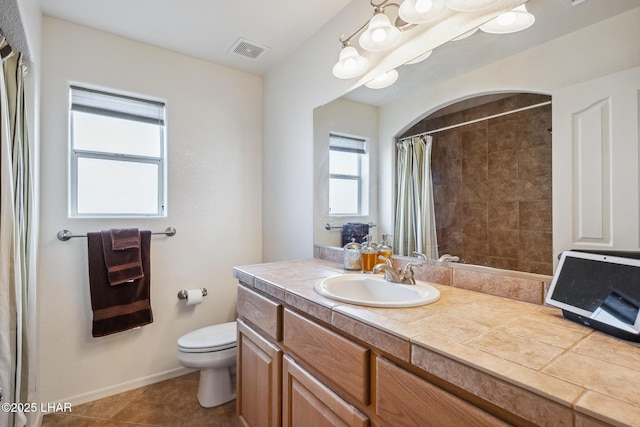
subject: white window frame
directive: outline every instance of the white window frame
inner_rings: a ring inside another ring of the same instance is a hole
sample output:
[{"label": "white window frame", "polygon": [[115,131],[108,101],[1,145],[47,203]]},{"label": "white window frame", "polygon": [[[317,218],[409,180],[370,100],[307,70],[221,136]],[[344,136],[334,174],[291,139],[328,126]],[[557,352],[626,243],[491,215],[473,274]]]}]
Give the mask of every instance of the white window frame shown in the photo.
[{"label": "white window frame", "polygon": [[[71,217],[101,217],[116,218],[139,217],[166,217],[167,212],[166,191],[166,157],[165,104],[162,102],[134,97],[121,94],[72,85],[70,91],[69,137],[70,141],[70,199],[69,208]],[[120,161],[153,164],[157,165],[158,175],[158,182],[157,207],[155,213],[133,213],[129,212],[115,213],[78,213],[78,162],[80,158]],[[160,127],[160,153],[158,157],[127,154],[123,153],[90,151],[75,148],[74,142],[73,123],[74,111],[130,120],[147,123],[156,124]]]},{"label": "white window frame", "polygon": [[[365,138],[331,132],[329,135],[329,151],[340,151],[352,153],[357,155],[357,175],[335,174],[329,173],[329,182],[333,179],[343,179],[356,181],[358,187],[357,194],[357,212],[329,212],[329,216],[364,216],[368,214],[367,197],[368,187],[367,183],[368,171],[366,143]],[[332,202],[329,199],[329,208]]]}]

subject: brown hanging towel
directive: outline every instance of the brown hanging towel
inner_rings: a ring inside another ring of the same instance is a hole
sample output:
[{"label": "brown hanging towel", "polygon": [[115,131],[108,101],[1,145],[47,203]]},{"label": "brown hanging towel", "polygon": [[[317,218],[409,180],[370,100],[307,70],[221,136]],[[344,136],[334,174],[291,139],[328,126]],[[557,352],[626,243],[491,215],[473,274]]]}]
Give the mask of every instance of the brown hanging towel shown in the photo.
[{"label": "brown hanging towel", "polygon": [[99,337],[115,333],[152,323],[153,319],[150,301],[150,254],[151,232],[143,229],[140,233],[140,257],[142,266],[143,276],[130,283],[114,286],[110,284],[108,271],[105,261],[102,236],[102,232],[93,232],[87,233],[90,290],[93,315],[92,336]]}]

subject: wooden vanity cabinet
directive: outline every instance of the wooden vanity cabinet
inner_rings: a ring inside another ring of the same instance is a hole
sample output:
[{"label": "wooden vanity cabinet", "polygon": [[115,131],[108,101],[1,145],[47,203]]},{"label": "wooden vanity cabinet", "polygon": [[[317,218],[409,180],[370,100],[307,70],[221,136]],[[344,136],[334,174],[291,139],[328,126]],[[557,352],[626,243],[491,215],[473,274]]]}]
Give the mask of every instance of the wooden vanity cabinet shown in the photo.
[{"label": "wooden vanity cabinet", "polygon": [[358,343],[347,335],[338,333],[266,296],[240,284],[238,294],[238,316],[237,412],[239,424],[243,427],[332,427],[336,426],[353,427],[375,426],[412,427],[504,426],[508,424],[387,359],[373,347]]}]

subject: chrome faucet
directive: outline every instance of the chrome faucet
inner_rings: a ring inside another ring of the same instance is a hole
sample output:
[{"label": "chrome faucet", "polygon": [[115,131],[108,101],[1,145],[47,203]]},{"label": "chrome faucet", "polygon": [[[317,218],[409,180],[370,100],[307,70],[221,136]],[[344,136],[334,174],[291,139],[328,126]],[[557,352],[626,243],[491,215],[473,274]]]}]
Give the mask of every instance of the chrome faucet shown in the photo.
[{"label": "chrome faucet", "polygon": [[[441,262],[456,262],[460,260],[458,256],[454,256],[450,254],[444,254],[436,261]],[[414,251],[413,253],[418,259],[422,259],[427,260],[428,258],[426,255],[420,252]]]},{"label": "chrome faucet", "polygon": [[413,255],[415,255],[418,259],[422,259],[427,260],[428,258],[425,254],[420,252],[414,251],[413,250]]},{"label": "chrome faucet", "polygon": [[400,273],[391,266],[386,263],[381,263],[374,265],[372,271],[374,274],[378,274],[384,271],[385,275],[384,277],[387,281],[399,283],[402,283],[403,279]]},{"label": "chrome faucet", "polygon": [[375,274],[385,271],[385,280],[401,284],[415,285],[415,283],[413,267],[421,265],[420,263],[410,262],[406,264],[401,272],[394,269],[390,260],[385,258],[383,263],[376,264],[371,271]]},{"label": "chrome faucet", "polygon": [[450,254],[444,254],[437,260],[440,262],[456,262],[460,260],[458,256],[454,256]]}]

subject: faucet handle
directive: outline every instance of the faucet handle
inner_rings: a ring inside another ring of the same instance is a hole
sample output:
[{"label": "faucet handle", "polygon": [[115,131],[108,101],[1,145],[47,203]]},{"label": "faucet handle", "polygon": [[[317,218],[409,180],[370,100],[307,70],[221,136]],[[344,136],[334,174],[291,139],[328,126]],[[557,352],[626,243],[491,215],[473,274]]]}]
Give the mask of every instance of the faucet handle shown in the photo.
[{"label": "faucet handle", "polygon": [[413,272],[413,267],[421,266],[422,264],[423,263],[413,262],[409,262],[404,266],[403,270],[403,274],[404,274],[409,277],[413,277],[414,271]]},{"label": "faucet handle", "polygon": [[413,251],[413,255],[415,255],[418,259],[422,259],[426,260],[428,259],[426,255],[423,253],[415,251]]},{"label": "faucet handle", "polygon": [[381,255],[377,257],[379,260],[385,262],[388,266],[393,267],[393,265],[391,259]]}]

